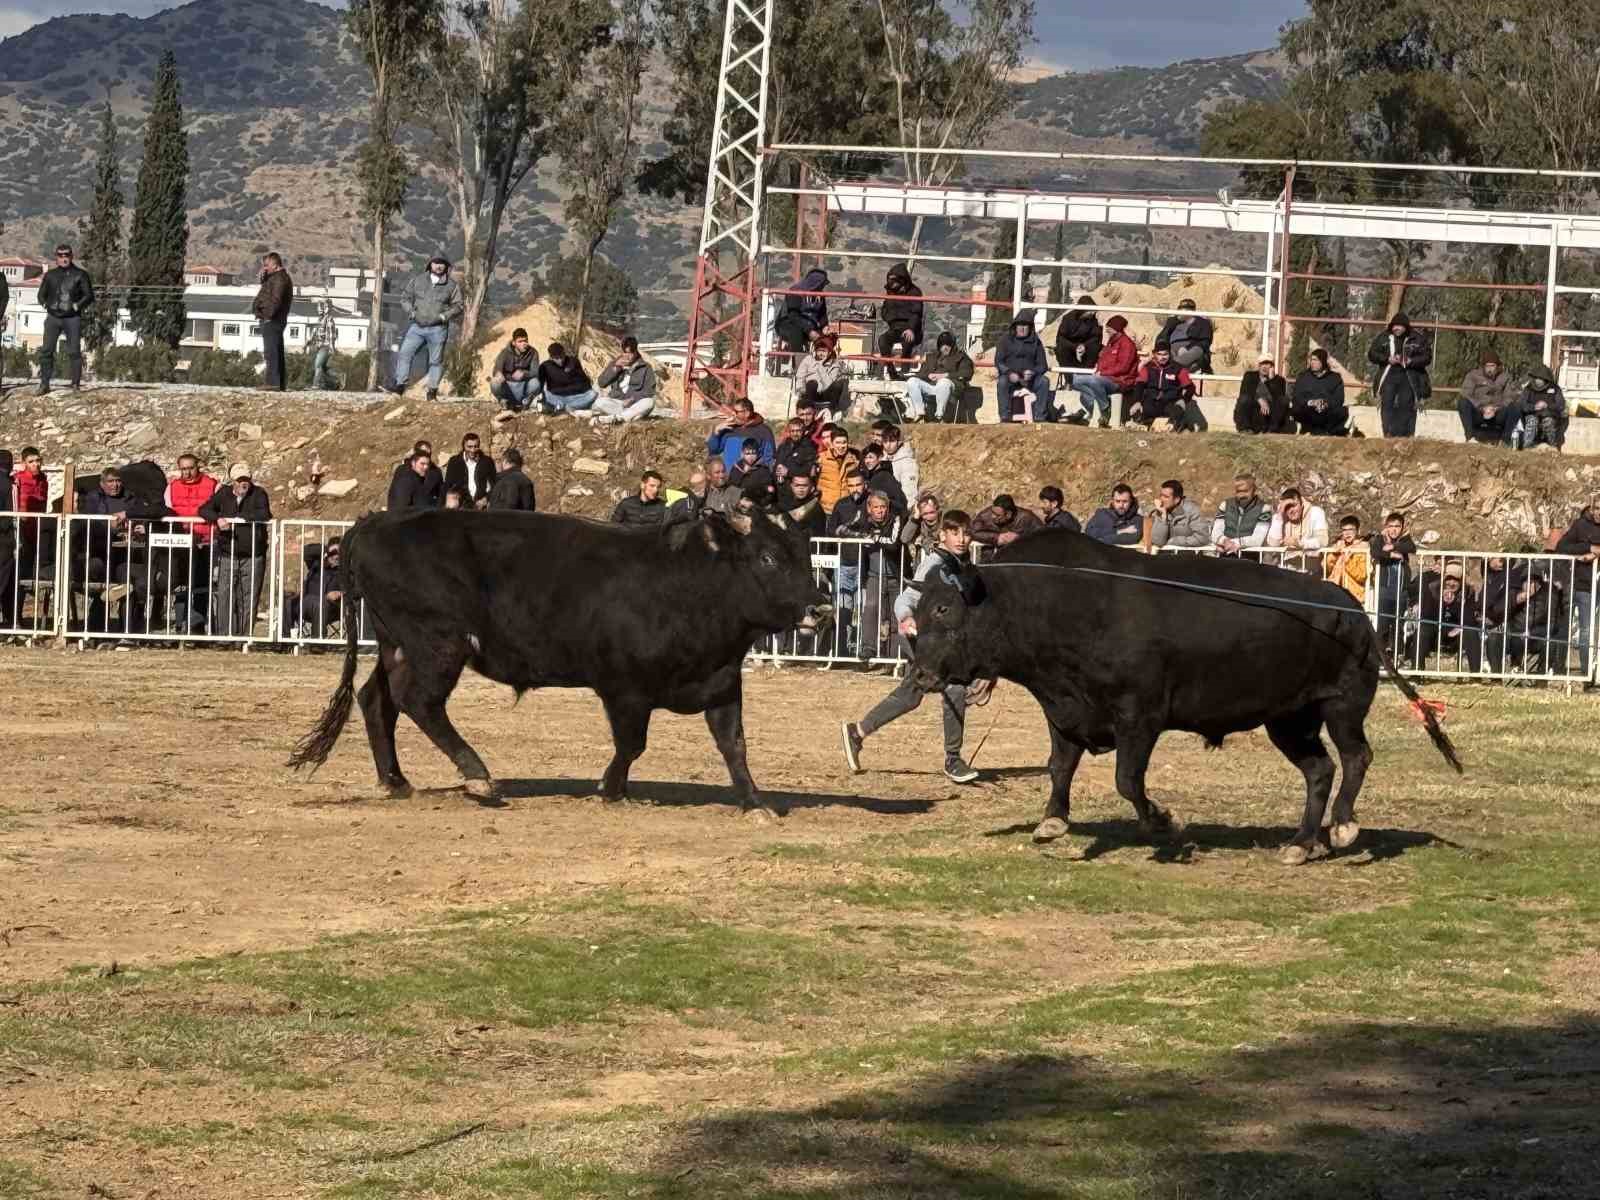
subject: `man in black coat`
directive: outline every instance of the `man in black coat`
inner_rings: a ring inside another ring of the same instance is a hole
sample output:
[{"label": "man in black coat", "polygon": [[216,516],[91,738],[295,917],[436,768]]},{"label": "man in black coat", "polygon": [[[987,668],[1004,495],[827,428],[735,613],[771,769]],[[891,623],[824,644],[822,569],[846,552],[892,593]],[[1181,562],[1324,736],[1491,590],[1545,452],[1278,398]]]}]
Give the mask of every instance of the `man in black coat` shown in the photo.
[{"label": "man in black coat", "polygon": [[1275,433],[1293,433],[1296,427],[1291,417],[1285,378],[1277,372],[1274,360],[1263,357],[1255,370],[1246,372],[1242,378],[1234,412],[1234,424],[1237,432],[1254,434]]},{"label": "man in black coat", "polygon": [[199,511],[199,517],[215,524],[216,602],[213,611],[214,631],[240,638],[252,637],[267,566],[266,554],[270,538],[269,523],[273,520],[267,491],[254,485],[248,464],[238,463],[230,469],[230,487],[218,489]]},{"label": "man in black coat", "polygon": [[523,472],[523,456],[519,450],[514,447],[503,450],[500,471],[496,476],[488,498],[488,508],[532,512],[537,510],[534,484]]},{"label": "man in black coat", "polygon": [[[923,339],[924,306],[921,289],[914,283],[907,263],[897,263],[888,270],[885,282],[885,292],[892,298],[885,301],[879,311],[886,328],[877,341],[879,356],[905,359],[913,358]],[[907,373],[903,364],[885,364],[889,379],[902,380]]]},{"label": "man in black coat", "polygon": [[1076,533],[1082,533],[1081,523],[1065,506],[1064,492],[1058,487],[1051,484],[1042,488],[1038,496],[1043,527],[1048,528],[1061,528]]},{"label": "man in black coat", "polygon": [[430,475],[433,470],[431,451],[418,449],[396,468],[388,493],[386,507],[389,511],[442,508],[441,498],[432,489]]},{"label": "man in black coat", "polygon": [[1431,384],[1427,370],[1432,358],[1431,341],[1424,332],[1413,329],[1405,313],[1397,312],[1390,321],[1388,327],[1373,340],[1368,352],[1368,362],[1375,367],[1371,390],[1379,405],[1383,436],[1388,437],[1414,437],[1418,409],[1431,394]]},{"label": "man in black coat", "polygon": [[493,461],[482,453],[479,434],[469,432],[463,438],[460,452],[449,459],[444,472],[443,482],[446,491],[459,490],[463,495],[464,506],[481,510],[489,507],[489,496],[497,476]]},{"label": "man in black coat", "polygon": [[58,340],[65,335],[71,390],[78,391],[81,387],[82,360],[81,347],[81,316],[94,302],[95,296],[91,280],[86,271],[74,264],[72,246],[62,243],[55,247],[55,266],[43,276],[37,294],[37,302],[46,312],[39,355],[40,377],[37,395],[49,395]]},{"label": "man in black coat", "polygon": [[1097,313],[1092,307],[1095,303],[1093,295],[1083,294],[1077,300],[1079,308],[1068,311],[1059,322],[1055,346],[1058,368],[1067,374],[1068,385],[1074,371],[1093,375],[1103,343],[1103,332]]},{"label": "man in black coat", "polygon": [[654,470],[647,470],[641,475],[639,491],[635,495],[623,497],[614,510],[611,518],[612,522],[628,526],[661,526],[668,522],[669,507],[661,495],[663,484],[662,476]]},{"label": "man in black coat", "polygon": [[1211,349],[1214,338],[1213,326],[1208,318],[1192,315],[1198,306],[1192,298],[1183,298],[1177,305],[1179,312],[1168,319],[1157,338],[1157,342],[1166,342],[1170,348],[1172,363],[1191,372],[1211,373]]},{"label": "man in black coat", "polygon": [[1344,382],[1339,373],[1331,369],[1326,351],[1314,348],[1308,355],[1308,367],[1296,379],[1292,390],[1291,405],[1293,420],[1297,422],[1301,433],[1316,436],[1347,436],[1349,432],[1349,416],[1345,398]]},{"label": "man in black coat", "polygon": [[153,505],[126,490],[121,470],[109,466],[100,473],[99,485],[79,496],[78,511],[84,515],[108,517],[107,521],[87,521],[77,526],[70,562],[72,580],[88,594],[88,629],[97,632],[107,632],[108,591],[126,584],[118,628],[125,632],[145,632],[149,588],[148,555],[144,543],[148,529],[135,523],[135,519],[154,520],[168,514],[158,499]]}]

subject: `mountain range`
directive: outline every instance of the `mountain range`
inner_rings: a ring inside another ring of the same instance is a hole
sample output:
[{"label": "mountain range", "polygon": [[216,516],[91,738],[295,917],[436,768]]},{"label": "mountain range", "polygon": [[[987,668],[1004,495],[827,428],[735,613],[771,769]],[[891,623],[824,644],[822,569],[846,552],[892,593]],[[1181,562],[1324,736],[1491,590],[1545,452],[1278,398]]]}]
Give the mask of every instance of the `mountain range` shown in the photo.
[{"label": "mountain range", "polygon": [[[173,46],[178,56],[190,150],[190,259],[252,276],[260,252],[278,248],[301,278],[317,278],[324,267],[362,258],[366,239],[357,211],[353,156],[364,135],[368,77],[336,10],[301,0],[280,0],[272,6],[238,0],[197,0],[152,16],[88,15],[57,17],[0,43],[0,254],[39,258],[50,243],[73,236],[91,198],[100,102],[109,96],[122,134],[123,190],[131,204],[153,71],[163,50]],[[1267,95],[1282,82],[1283,62],[1264,52],[1147,68],[1055,75],[1019,85],[1017,108],[991,135],[994,147],[1047,145],[1061,150],[1192,152],[1204,113],[1226,98]],[[646,338],[681,337],[681,312],[691,280],[700,212],[672,201],[633,196],[601,252],[632,271],[643,300],[640,334]],[[510,205],[493,299],[505,304],[527,293],[545,262],[562,251],[561,190],[548,162],[526,181]],[[425,173],[415,183],[396,235],[397,253],[412,259],[455,249],[451,207],[439,180]],[[1093,171],[1095,191],[1171,187],[1174,175],[1125,167]],[[659,71],[647,79],[646,153],[670,113],[665,79]],[[986,237],[970,228],[929,229],[925,244],[971,254]],[[1063,177],[1055,165],[1047,172],[1008,167],[1014,183]],[[889,246],[905,231],[884,227],[879,240]],[[1184,176],[1189,187],[1215,186],[1215,179]],[[1065,176],[1075,186],[1091,173],[1086,167]]]}]

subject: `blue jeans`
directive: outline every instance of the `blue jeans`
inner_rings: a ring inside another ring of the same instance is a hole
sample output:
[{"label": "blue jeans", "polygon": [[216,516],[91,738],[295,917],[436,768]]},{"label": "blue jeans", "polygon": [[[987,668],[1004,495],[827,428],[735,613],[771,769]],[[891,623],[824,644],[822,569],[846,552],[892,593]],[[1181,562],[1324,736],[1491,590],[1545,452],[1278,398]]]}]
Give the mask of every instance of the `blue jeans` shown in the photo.
[{"label": "blue jeans", "polygon": [[1073,377],[1072,388],[1080,394],[1084,416],[1093,417],[1097,408],[1101,417],[1109,419],[1111,411],[1110,395],[1114,393],[1120,393],[1121,387],[1114,379],[1093,374],[1080,374]]},{"label": "blue jeans", "polygon": [[931,419],[936,418],[949,422],[954,421],[954,382],[949,376],[932,383],[913,376],[906,381],[906,400],[914,416],[919,410]]},{"label": "blue jeans", "polygon": [[[996,388],[1000,422],[1010,422],[1021,415],[1020,404],[1025,402],[1018,399],[1018,393],[1031,393],[1034,399],[1033,410],[1036,421],[1040,412],[1053,414],[1053,396],[1047,377],[1043,374],[1038,374],[1030,381],[1013,383],[1004,377],[998,378]],[[1042,419],[1053,420],[1053,416],[1048,415]]]},{"label": "blue jeans", "polygon": [[408,383],[414,358],[418,350],[426,343],[428,349],[427,387],[432,391],[438,388],[443,372],[443,355],[448,329],[443,325],[422,327],[412,323],[408,327],[396,357],[395,368],[395,386],[402,388]]},{"label": "blue jeans", "polygon": [[592,388],[583,392],[566,396],[558,395],[548,391],[544,392],[544,402],[560,411],[575,412],[586,410],[592,407],[598,395]]},{"label": "blue jeans", "polygon": [[506,409],[513,411],[520,411],[527,408],[531,402],[537,399],[542,392],[542,386],[535,377],[521,380],[504,379],[492,388],[493,393],[503,404]]},{"label": "blue jeans", "polygon": [[[1580,667],[1582,675],[1587,679],[1590,675],[1590,628],[1593,609],[1593,594],[1588,591],[1574,590],[1573,597],[1576,626],[1574,639],[1579,647]],[[1589,566],[1584,563],[1576,563],[1577,569],[1582,570]]]}]

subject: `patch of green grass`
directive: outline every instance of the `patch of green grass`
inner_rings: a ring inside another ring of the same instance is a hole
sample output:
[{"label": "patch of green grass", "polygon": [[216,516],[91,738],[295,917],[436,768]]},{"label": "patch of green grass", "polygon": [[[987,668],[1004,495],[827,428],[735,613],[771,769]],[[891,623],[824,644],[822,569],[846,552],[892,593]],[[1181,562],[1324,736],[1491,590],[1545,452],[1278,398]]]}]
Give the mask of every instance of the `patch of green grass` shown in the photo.
[{"label": "patch of green grass", "polygon": [[54,1187],[49,1181],[29,1168],[8,1159],[0,1158],[0,1195],[10,1200],[26,1200],[30,1198],[56,1194]]},{"label": "patch of green grass", "polygon": [[208,1120],[193,1124],[144,1125],[138,1124],[124,1127],[119,1131],[123,1137],[147,1148],[208,1145],[249,1135],[246,1131],[229,1122],[217,1120]]}]

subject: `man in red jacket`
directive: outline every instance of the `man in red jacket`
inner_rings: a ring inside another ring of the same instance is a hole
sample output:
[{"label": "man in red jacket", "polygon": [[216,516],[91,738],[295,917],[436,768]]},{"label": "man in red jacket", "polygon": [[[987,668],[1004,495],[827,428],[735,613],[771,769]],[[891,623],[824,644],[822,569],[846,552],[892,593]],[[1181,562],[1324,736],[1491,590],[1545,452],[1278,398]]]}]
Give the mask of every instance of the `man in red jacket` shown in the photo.
[{"label": "man in red jacket", "polygon": [[1134,386],[1139,367],[1139,353],[1136,345],[1126,332],[1127,319],[1119,314],[1104,322],[1107,339],[1097,359],[1094,375],[1078,374],[1073,377],[1071,385],[1081,396],[1082,412],[1069,419],[1072,423],[1087,425],[1098,407],[1100,428],[1109,428],[1111,407],[1110,398],[1111,393],[1129,393]]},{"label": "man in red jacket", "polygon": [[[169,630],[175,632],[198,632],[204,630],[212,573],[212,543],[216,527],[209,523],[195,521],[170,524],[164,528],[174,531],[187,530],[193,537],[193,548],[165,550],[153,553],[156,580],[154,586],[157,612],[166,611]],[[201,507],[211,500],[218,487],[218,481],[201,471],[196,454],[184,452],[176,461],[177,478],[170,480],[164,494],[164,505],[177,518],[197,518]]]}]

